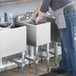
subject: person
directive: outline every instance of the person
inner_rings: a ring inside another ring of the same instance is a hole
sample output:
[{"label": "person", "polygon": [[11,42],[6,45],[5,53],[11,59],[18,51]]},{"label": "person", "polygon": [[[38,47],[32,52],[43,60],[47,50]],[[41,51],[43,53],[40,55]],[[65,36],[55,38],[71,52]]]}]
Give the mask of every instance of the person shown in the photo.
[{"label": "person", "polygon": [[61,42],[62,52],[62,59],[60,63],[58,68],[55,70],[54,71],[54,72],[61,73],[61,72],[64,73],[64,71],[67,71],[68,76],[75,76],[76,74],[76,50],[74,40],[74,35],[76,31],[75,29],[76,27],[76,12],[74,6],[73,2],[74,3],[76,3],[71,1],[73,0],[43,0],[35,10],[32,15],[38,15],[36,19],[36,23],[37,25],[39,21],[42,20],[42,19],[44,15],[48,10],[49,7],[51,7],[54,13],[55,19],[55,21],[58,27],[60,35]]}]

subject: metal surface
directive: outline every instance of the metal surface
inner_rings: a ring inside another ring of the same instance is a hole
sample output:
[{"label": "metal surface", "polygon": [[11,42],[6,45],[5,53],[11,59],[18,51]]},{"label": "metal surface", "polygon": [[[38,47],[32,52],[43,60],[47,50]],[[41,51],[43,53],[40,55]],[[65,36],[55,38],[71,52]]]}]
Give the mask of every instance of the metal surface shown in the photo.
[{"label": "metal surface", "polygon": [[51,69],[49,61],[50,57],[49,56],[49,44],[47,44],[46,49],[46,62],[47,72],[50,72]]},{"label": "metal surface", "polygon": [[[28,19],[24,19],[23,18],[26,18],[24,16],[20,18],[19,19],[19,21],[17,21],[19,25],[20,23],[21,26],[25,25],[23,26],[27,26],[27,44],[34,47],[34,56],[35,56],[32,60],[30,57],[26,57],[27,60],[28,58],[30,64],[30,61],[34,61],[35,65],[35,74],[38,75],[38,59],[39,55],[38,57],[39,51],[38,53],[39,49],[39,45],[40,46],[47,44],[46,51],[46,58],[45,56],[46,60],[46,64],[47,72],[51,71],[50,70],[49,59],[49,44],[51,41],[51,25],[49,21],[49,19],[45,18],[41,19],[43,20],[39,22],[40,23],[36,25],[34,20],[35,18],[36,17],[32,17]],[[29,56],[30,56],[30,50],[29,52]],[[20,20],[20,19],[23,19],[24,20]]]},{"label": "metal surface", "polygon": [[26,22],[26,20],[21,21],[17,22],[21,25],[23,25],[27,26],[27,44],[33,46],[38,46],[46,44],[51,42],[51,26],[50,22],[48,22],[46,21],[47,19],[45,21],[41,21],[38,25],[32,24],[34,22]]},{"label": "metal surface", "polygon": [[59,65],[58,60],[58,56],[57,51],[58,53],[57,48],[57,42],[54,41],[54,50],[55,62],[55,66],[58,66]]},{"label": "metal surface", "polygon": [[13,62],[17,64],[21,67],[21,76],[25,76],[24,67],[25,69],[25,58],[26,44],[26,39],[27,41],[26,37],[27,39],[26,34],[26,26],[22,26],[24,27],[12,28],[5,28],[0,31],[0,43],[1,41],[0,46],[0,58],[9,56],[19,53],[23,52],[22,53],[22,55],[21,62],[18,62],[18,60],[14,60],[13,58],[13,61],[11,57],[11,60],[6,60],[12,62]]},{"label": "metal surface", "polygon": [[8,61],[16,63],[18,66],[19,64],[20,70],[20,76],[25,76],[25,52],[20,53],[22,54],[21,61],[20,61],[16,59],[12,59],[8,60]]},{"label": "metal surface", "polygon": [[35,54],[35,74],[38,74],[38,47],[36,47],[34,48]]},{"label": "metal surface", "polygon": [[21,76],[25,76],[25,52],[22,52],[22,59],[20,67],[21,65]]},{"label": "metal surface", "polygon": [[6,28],[0,31],[0,57],[4,57],[8,56],[19,53],[26,50],[26,26],[22,26],[24,27],[14,28],[10,28],[12,29],[7,28],[6,30]]}]

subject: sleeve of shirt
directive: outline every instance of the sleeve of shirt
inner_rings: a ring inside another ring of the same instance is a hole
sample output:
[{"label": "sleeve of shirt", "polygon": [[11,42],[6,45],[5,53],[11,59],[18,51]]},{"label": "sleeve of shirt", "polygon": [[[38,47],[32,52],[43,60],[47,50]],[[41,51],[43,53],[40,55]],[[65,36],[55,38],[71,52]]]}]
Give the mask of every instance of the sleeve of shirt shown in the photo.
[{"label": "sleeve of shirt", "polygon": [[45,13],[46,12],[47,12],[51,3],[51,0],[43,0],[40,10],[40,11]]}]

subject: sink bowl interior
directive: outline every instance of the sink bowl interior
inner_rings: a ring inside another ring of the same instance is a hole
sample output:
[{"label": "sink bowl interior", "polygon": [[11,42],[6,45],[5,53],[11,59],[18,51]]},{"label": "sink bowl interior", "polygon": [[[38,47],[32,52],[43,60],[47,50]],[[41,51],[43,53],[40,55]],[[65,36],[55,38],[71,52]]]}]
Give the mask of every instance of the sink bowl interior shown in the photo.
[{"label": "sink bowl interior", "polygon": [[45,23],[50,22],[51,19],[50,18],[42,17],[44,18],[40,21],[38,22],[40,23],[36,24],[35,20],[30,20],[32,21],[27,22],[27,24],[37,25]]}]

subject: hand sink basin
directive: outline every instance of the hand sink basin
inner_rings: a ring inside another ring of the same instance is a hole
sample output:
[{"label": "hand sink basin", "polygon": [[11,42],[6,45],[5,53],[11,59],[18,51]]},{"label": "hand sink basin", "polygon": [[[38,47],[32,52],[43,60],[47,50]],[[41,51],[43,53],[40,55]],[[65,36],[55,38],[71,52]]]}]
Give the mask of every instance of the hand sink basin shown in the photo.
[{"label": "hand sink basin", "polygon": [[38,46],[47,44],[51,42],[51,22],[49,22],[49,19],[45,18],[43,20],[38,23],[40,24],[35,25],[35,21],[33,20],[26,22],[26,20],[20,21],[19,22],[20,25],[24,25],[27,26],[27,44],[33,46]]}]

